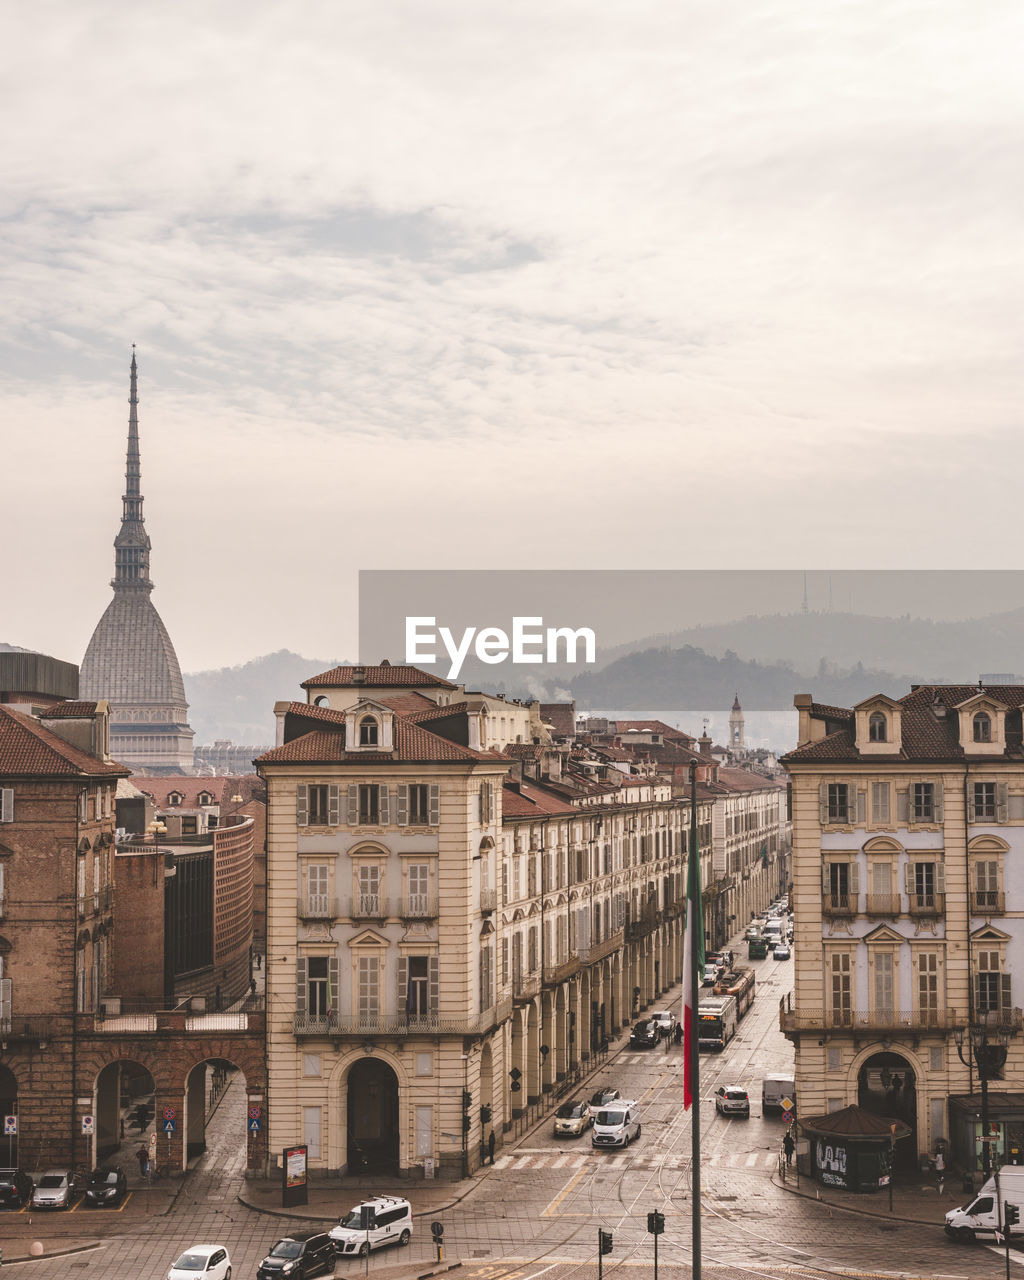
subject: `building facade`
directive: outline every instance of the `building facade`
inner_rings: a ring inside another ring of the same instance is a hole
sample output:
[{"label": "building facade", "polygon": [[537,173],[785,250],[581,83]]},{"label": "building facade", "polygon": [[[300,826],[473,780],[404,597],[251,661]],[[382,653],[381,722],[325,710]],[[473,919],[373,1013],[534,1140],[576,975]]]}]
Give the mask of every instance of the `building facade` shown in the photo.
[{"label": "building facade", "polygon": [[855,1104],[908,1123],[912,1138],[897,1145],[897,1157],[908,1165],[944,1139],[962,1168],[981,1167],[982,1127],[978,1073],[970,1049],[970,1028],[1006,1048],[1005,1062],[990,1082],[990,1149],[1003,1160],[1013,1145],[1024,1151],[1024,1051],[1019,974],[1024,966],[1024,877],[1019,870],[1024,849],[1024,689],[1017,687],[923,686],[896,700],[880,695],[847,709],[815,704],[810,695],[798,695],[799,746],[784,758],[793,789],[793,877],[796,918],[795,993],[781,1012],[782,1028],[796,1046],[797,1093],[803,1115],[824,1113]]}]

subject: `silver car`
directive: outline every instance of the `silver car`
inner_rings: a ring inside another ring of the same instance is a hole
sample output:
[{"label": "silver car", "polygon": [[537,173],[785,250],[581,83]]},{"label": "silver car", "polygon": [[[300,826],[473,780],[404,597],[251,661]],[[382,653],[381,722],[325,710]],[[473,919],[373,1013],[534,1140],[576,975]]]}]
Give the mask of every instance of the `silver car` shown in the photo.
[{"label": "silver car", "polygon": [[74,1175],[69,1169],[51,1169],[44,1172],[39,1179],[32,1194],[31,1204],[34,1209],[68,1209],[74,1197]]}]

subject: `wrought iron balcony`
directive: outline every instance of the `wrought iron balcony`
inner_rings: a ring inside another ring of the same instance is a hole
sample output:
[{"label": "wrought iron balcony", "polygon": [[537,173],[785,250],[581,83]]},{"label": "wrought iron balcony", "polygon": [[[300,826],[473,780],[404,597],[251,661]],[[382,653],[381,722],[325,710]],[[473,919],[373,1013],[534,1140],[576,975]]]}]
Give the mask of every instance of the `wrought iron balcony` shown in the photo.
[{"label": "wrought iron balcony", "polygon": [[786,1034],[804,1032],[820,1035],[827,1032],[845,1032],[855,1035],[879,1035],[897,1039],[901,1036],[936,1030],[947,1031],[965,1020],[965,1012],[950,1008],[905,1010],[884,1009],[866,1010],[844,1007],[825,1009],[792,1009],[791,996],[780,1001],[780,1029]]},{"label": "wrought iron balcony", "polygon": [[507,998],[479,1015],[466,1018],[451,1017],[435,1011],[423,1013],[360,1013],[352,1014],[295,1012],[293,1016],[293,1034],[297,1037],[346,1038],[351,1037],[401,1037],[424,1034],[431,1035],[443,1034],[462,1035],[479,1034],[486,1031],[510,1015],[512,1006]]},{"label": "wrought iron balcony", "polygon": [[437,900],[434,895],[422,893],[411,893],[406,896],[401,912],[403,919],[435,919],[438,914],[438,907]]},{"label": "wrought iron balcony", "polygon": [[650,934],[657,928],[661,921],[661,914],[658,910],[646,909],[636,919],[627,922],[625,932],[627,940],[637,940]]},{"label": "wrought iron balcony", "polygon": [[350,913],[351,918],[365,918],[381,920],[388,918],[389,912],[388,899],[379,893],[361,893],[352,898]]},{"label": "wrought iron balcony", "polygon": [[513,998],[517,1001],[526,1001],[539,994],[541,987],[541,975],[538,970],[531,973],[521,972],[513,972],[512,983]]},{"label": "wrought iron balcony", "polygon": [[319,894],[308,894],[298,902],[298,914],[301,919],[316,920],[335,919],[338,915],[337,901],[329,895]]},{"label": "wrought iron balcony", "polygon": [[936,893],[914,893],[909,895],[909,912],[912,916],[927,917],[935,917],[942,916],[945,911],[945,895]]},{"label": "wrought iron balcony", "polygon": [[982,890],[976,890],[970,892],[970,911],[972,915],[981,916],[1002,915],[1005,911],[1005,895],[1002,891]]},{"label": "wrought iron balcony", "polygon": [[620,929],[611,935],[604,941],[577,948],[577,954],[582,965],[586,965],[596,963],[610,955],[620,948],[623,944],[624,938],[624,930]]},{"label": "wrought iron balcony", "polygon": [[581,967],[581,961],[579,956],[574,956],[559,964],[544,966],[543,975],[543,981],[545,985],[557,985],[577,973]]},{"label": "wrought iron balcony", "polygon": [[865,915],[874,916],[895,917],[901,915],[901,899],[899,894],[868,894],[866,896]]},{"label": "wrought iron balcony", "polygon": [[482,914],[489,915],[495,911],[497,904],[497,893],[496,889],[481,889],[479,895],[479,908]]},{"label": "wrought iron balcony", "polygon": [[830,917],[846,917],[856,915],[858,910],[858,895],[846,893],[826,893],[823,898],[823,915]]}]

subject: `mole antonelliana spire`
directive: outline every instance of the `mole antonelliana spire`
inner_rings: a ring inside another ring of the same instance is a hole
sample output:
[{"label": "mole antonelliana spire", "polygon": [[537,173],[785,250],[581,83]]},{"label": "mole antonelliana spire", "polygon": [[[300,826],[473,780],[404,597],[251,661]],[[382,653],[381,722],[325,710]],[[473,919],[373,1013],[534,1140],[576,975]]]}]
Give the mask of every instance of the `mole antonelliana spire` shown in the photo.
[{"label": "mole antonelliana spire", "polygon": [[151,542],[144,525],[138,423],[137,365],[133,346],[130,370],[130,409],[121,528],[114,541],[115,553],[114,596],[94,631],[81,666],[79,697],[90,700],[107,699],[111,708],[111,755],[137,772],[179,774],[192,770],[192,731],[187,720],[188,707],[178,661],[169,634],[151,600],[150,558]]}]

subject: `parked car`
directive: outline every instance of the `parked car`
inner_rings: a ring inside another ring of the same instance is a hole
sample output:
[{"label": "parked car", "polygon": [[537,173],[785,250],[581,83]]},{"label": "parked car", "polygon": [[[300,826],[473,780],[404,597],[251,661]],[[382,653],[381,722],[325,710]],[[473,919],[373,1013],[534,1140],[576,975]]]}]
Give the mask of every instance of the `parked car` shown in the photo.
[{"label": "parked car", "polygon": [[662,1039],[673,1034],[676,1022],[676,1014],[670,1010],[661,1010],[650,1013],[650,1020],[657,1024],[658,1030]]},{"label": "parked car", "polygon": [[657,1022],[647,1019],[643,1019],[635,1024],[631,1030],[629,1042],[631,1047],[638,1048],[651,1048],[656,1046],[661,1038]]},{"label": "parked car", "polygon": [[717,964],[713,963],[709,963],[705,967],[702,978],[702,986],[714,986],[717,981],[720,970]]},{"label": "parked car", "polygon": [[283,1277],[293,1277],[297,1280],[322,1273],[333,1273],[336,1255],[335,1241],[325,1231],[297,1231],[277,1241],[268,1254],[260,1263],[257,1270],[257,1280],[279,1280]]},{"label": "parked car", "polygon": [[33,1190],[31,1204],[34,1209],[66,1209],[70,1207],[75,1195],[75,1180],[72,1171],[65,1169],[51,1169],[44,1172]]},{"label": "parked car", "polygon": [[590,1099],[589,1104],[592,1109],[604,1107],[609,1103],[617,1101],[621,1098],[620,1090],[606,1086],[597,1090]]},{"label": "parked car", "polygon": [[212,1244],[197,1244],[182,1253],[171,1266],[165,1280],[206,1280],[230,1280],[232,1269],[227,1249],[223,1246]]},{"label": "parked car", "polygon": [[30,1201],[34,1186],[32,1178],[21,1169],[0,1170],[0,1207],[19,1208]]},{"label": "parked car", "polygon": [[776,960],[787,960],[791,959],[791,950],[788,943],[780,942],[775,945],[773,952],[773,958]]},{"label": "parked car", "polygon": [[715,1100],[716,1112],[723,1115],[739,1115],[747,1119],[750,1115],[750,1104],[747,1089],[737,1086],[720,1086],[715,1094]]},{"label": "parked car", "polygon": [[625,1147],[641,1135],[641,1125],[638,1117],[637,1104],[630,1100],[620,1100],[596,1112],[592,1134],[592,1146],[597,1147]]},{"label": "parked car", "polygon": [[[391,1244],[407,1245],[411,1239],[413,1222],[410,1202],[402,1197],[382,1196],[355,1206],[328,1234],[338,1254],[364,1256],[371,1250]],[[363,1212],[368,1210],[371,1216],[367,1219]]]},{"label": "parked car", "polygon": [[84,1204],[88,1207],[111,1207],[121,1204],[127,1192],[127,1179],[123,1169],[117,1166],[96,1168],[91,1174],[85,1191]]},{"label": "parked car", "polygon": [[592,1115],[590,1106],[585,1100],[577,1098],[562,1104],[557,1110],[554,1123],[554,1136],[580,1136],[592,1123]]}]

